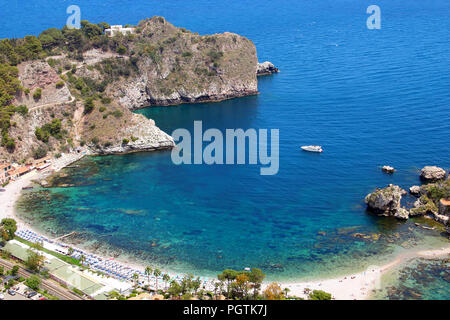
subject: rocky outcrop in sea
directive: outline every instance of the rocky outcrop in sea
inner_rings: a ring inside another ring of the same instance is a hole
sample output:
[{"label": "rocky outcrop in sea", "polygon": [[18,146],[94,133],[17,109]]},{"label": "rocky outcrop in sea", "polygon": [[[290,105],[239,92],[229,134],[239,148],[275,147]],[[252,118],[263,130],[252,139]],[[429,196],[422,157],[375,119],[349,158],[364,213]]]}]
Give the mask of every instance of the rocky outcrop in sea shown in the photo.
[{"label": "rocky outcrop in sea", "polygon": [[[390,185],[382,189],[378,189],[374,192],[369,194],[365,197],[365,202],[367,205],[369,210],[380,215],[389,216],[395,216],[400,208],[402,196],[407,192],[398,186],[390,184]],[[397,214],[400,216],[404,216],[404,212]]]},{"label": "rocky outcrop in sea", "polygon": [[274,66],[271,62],[267,61],[266,62],[260,63],[258,63],[257,68],[257,75],[260,76],[264,75],[268,75],[279,72],[279,69]]},{"label": "rocky outcrop in sea", "polygon": [[439,167],[435,166],[425,166],[421,171],[421,176],[420,174],[421,179],[427,182],[434,181],[436,181],[444,179],[446,175],[446,171],[443,169]]},{"label": "rocky outcrop in sea", "polygon": [[413,217],[426,215],[443,224],[448,226],[450,219],[450,179],[443,180],[446,174],[444,169],[438,167],[426,166],[421,171],[421,180],[429,182],[420,186],[411,186],[409,189],[410,193],[417,198],[414,202],[412,208],[407,208],[401,207],[402,197],[408,193],[398,186],[392,184],[382,189],[378,189],[374,192],[367,195],[365,198],[368,210],[383,216],[392,216],[401,219],[406,219]]}]

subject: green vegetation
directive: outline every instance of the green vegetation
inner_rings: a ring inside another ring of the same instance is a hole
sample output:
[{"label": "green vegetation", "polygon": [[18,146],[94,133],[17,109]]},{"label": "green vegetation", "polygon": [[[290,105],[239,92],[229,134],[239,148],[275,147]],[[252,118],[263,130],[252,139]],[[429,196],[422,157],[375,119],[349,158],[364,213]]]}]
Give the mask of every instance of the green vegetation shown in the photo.
[{"label": "green vegetation", "polygon": [[127,50],[127,49],[124,45],[120,44],[116,50],[117,53],[122,55],[126,54]]},{"label": "green vegetation", "polygon": [[222,284],[226,284],[226,296],[231,299],[243,299],[248,300],[251,296],[249,288],[253,288],[253,293],[252,293],[254,300],[258,297],[260,288],[263,281],[266,275],[258,268],[254,268],[249,271],[237,271],[230,269],[225,269],[222,273],[218,275],[218,279]]},{"label": "green vegetation", "polygon": [[329,293],[325,292],[321,290],[314,290],[311,294],[310,292],[309,299],[312,300],[330,300],[332,299],[332,295]]},{"label": "green vegetation", "polygon": [[59,81],[55,84],[56,88],[62,88],[64,85],[65,84],[64,81],[60,80],[62,81]]},{"label": "green vegetation", "polygon": [[55,118],[49,123],[48,123],[41,127],[36,128],[35,131],[35,135],[37,139],[43,142],[47,143],[49,140],[50,136],[54,137],[58,139],[62,139],[62,132],[61,130],[62,126],[61,119]]},{"label": "green vegetation", "polygon": [[42,146],[39,146],[37,149],[33,149],[32,154],[34,159],[38,159],[42,158],[46,156],[48,151],[47,150],[47,149]]},{"label": "green vegetation", "polygon": [[185,57],[191,57],[193,55],[192,52],[188,51],[184,52],[183,52],[182,56]]},{"label": "green vegetation", "polygon": [[25,280],[25,285],[26,285],[31,289],[37,291],[38,291],[40,286],[41,282],[40,278],[35,275],[32,276]]},{"label": "green vegetation", "polygon": [[5,218],[1,221],[0,226],[0,234],[1,238],[7,241],[14,239],[15,235],[15,233],[17,230],[17,225],[15,220],[10,218]]},{"label": "green vegetation", "polygon": [[33,95],[33,99],[36,100],[40,100],[42,96],[42,90],[41,88],[37,88],[34,92]]},{"label": "green vegetation", "polygon": [[84,114],[88,114],[92,112],[95,106],[94,105],[94,100],[91,96],[90,98],[87,98],[84,104]]},{"label": "green vegetation", "polygon": [[20,268],[18,265],[14,265],[11,270],[10,274],[13,276],[17,276],[18,274],[18,272]]}]

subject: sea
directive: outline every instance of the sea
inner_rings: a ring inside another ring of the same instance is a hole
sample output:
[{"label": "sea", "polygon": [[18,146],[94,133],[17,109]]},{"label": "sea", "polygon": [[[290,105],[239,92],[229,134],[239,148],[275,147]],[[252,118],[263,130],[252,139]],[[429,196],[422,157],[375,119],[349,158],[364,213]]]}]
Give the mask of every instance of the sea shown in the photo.
[{"label": "sea", "polygon": [[[177,26],[202,34],[234,32],[255,42],[259,62],[272,61],[281,73],[258,78],[258,95],[215,103],[189,104],[167,107],[152,107],[136,111],[154,120],[157,126],[169,134],[181,127],[193,132],[194,121],[202,121],[204,129],[275,129],[279,129],[279,172],[275,175],[260,175],[260,164],[211,165],[173,164],[170,150],[114,156],[86,157],[67,170],[65,181],[76,185],[70,188],[35,189],[25,192],[18,205],[21,217],[47,235],[60,235],[75,231],[79,234],[74,243],[121,259],[159,267],[167,271],[215,277],[223,269],[261,268],[271,281],[287,281],[332,277],[362,270],[388,261],[400,252],[449,245],[438,224],[433,231],[417,227],[414,223],[435,225],[427,219],[418,218],[405,222],[373,215],[365,210],[364,197],[378,187],[397,184],[406,189],[420,183],[419,174],[423,166],[434,165],[450,169],[450,2],[446,0],[376,0],[380,15],[380,29],[368,29],[367,21],[371,14],[366,11],[373,1],[358,0],[196,1],[129,1],[73,0],[1,1],[0,38],[37,35],[44,29],[63,26],[70,15],[66,11],[70,5],[80,6],[81,18],[97,23],[105,21],[111,24],[137,24],[140,20],[157,15]],[[400,294],[399,277],[410,279],[413,268],[405,269],[390,278],[389,286],[396,287],[382,294],[383,298],[449,299],[450,295],[448,269],[436,267],[434,262],[419,261],[423,270],[443,270],[448,272],[429,272],[436,282],[422,281],[414,295]],[[322,145],[324,152],[320,154],[303,152],[300,145]],[[381,172],[382,165],[392,165],[397,170],[392,176]],[[415,200],[407,195],[404,205],[410,205]],[[366,237],[354,237],[359,232]]]}]

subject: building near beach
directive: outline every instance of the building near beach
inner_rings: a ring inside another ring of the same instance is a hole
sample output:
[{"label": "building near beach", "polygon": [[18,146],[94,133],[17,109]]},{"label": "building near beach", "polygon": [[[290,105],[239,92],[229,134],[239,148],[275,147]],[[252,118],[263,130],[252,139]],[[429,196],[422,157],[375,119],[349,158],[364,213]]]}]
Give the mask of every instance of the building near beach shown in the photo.
[{"label": "building near beach", "polygon": [[31,171],[30,167],[26,166],[22,166],[22,167],[13,168],[13,169],[7,172],[10,179],[15,179]]},{"label": "building near beach", "polygon": [[105,34],[112,37],[120,33],[123,35],[132,34],[135,32],[135,28],[129,28],[131,27],[125,28],[121,25],[112,25],[110,28],[106,29],[105,30]]},{"label": "building near beach", "polygon": [[11,163],[0,163],[0,185],[2,185],[9,181],[9,177],[8,172],[9,171],[13,168],[12,167]]}]

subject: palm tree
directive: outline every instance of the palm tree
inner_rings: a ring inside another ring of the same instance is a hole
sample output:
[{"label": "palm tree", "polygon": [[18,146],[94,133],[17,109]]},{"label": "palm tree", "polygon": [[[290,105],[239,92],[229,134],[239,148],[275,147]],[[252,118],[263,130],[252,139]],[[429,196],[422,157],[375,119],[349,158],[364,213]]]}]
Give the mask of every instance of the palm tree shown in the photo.
[{"label": "palm tree", "polygon": [[147,275],[148,281],[148,286],[150,289],[150,276],[152,275],[153,269],[149,266],[148,265],[145,269],[145,275]]},{"label": "palm tree", "polygon": [[288,288],[284,288],[285,297],[288,298],[288,294],[290,291],[290,289]]},{"label": "palm tree", "polygon": [[84,265],[85,260],[86,262],[86,257],[82,254],[80,257],[79,262],[80,260],[80,263]]},{"label": "palm tree", "polygon": [[71,256],[72,256],[73,252],[74,254],[74,249],[70,247],[68,249],[68,255]]},{"label": "palm tree", "polygon": [[153,274],[156,278],[156,291],[158,291],[158,278],[161,274],[161,270],[157,269],[156,268],[153,272]]},{"label": "palm tree", "polygon": [[135,274],[134,272],[133,277],[135,287],[137,287],[139,283],[139,276],[136,272]]},{"label": "palm tree", "polygon": [[170,280],[170,276],[168,274],[164,274],[162,278],[165,283],[165,290],[167,290],[167,285]]}]

